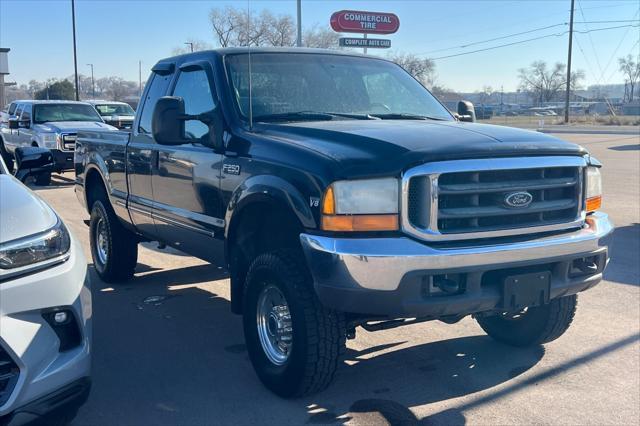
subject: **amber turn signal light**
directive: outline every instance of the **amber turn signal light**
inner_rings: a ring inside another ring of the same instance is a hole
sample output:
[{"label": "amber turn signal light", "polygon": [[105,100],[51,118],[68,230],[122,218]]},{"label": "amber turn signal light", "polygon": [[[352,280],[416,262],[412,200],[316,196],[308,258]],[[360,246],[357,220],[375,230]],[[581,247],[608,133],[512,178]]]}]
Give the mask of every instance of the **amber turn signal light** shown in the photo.
[{"label": "amber turn signal light", "polygon": [[386,214],[382,215],[322,215],[322,229],[328,231],[348,232],[357,231],[393,231],[398,230],[398,215],[394,214]]},{"label": "amber turn signal light", "polygon": [[602,197],[600,196],[594,196],[596,197],[587,198],[586,203],[586,209],[587,213],[593,212],[601,208],[602,202]]}]

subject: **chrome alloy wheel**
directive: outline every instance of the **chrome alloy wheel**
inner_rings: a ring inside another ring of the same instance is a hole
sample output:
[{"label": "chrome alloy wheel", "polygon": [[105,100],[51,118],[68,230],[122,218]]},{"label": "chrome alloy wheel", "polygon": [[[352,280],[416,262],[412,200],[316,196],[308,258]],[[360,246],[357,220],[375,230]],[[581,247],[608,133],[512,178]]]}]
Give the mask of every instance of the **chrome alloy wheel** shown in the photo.
[{"label": "chrome alloy wheel", "polygon": [[263,350],[269,361],[278,366],[284,365],[290,356],[293,340],[292,324],[290,312],[286,299],[280,290],[272,284],[268,284],[262,290],[259,296],[257,306],[257,328],[258,334]]},{"label": "chrome alloy wheel", "polygon": [[105,222],[103,218],[99,218],[95,230],[95,241],[96,253],[101,264],[106,265],[108,258],[108,240],[106,226]]}]

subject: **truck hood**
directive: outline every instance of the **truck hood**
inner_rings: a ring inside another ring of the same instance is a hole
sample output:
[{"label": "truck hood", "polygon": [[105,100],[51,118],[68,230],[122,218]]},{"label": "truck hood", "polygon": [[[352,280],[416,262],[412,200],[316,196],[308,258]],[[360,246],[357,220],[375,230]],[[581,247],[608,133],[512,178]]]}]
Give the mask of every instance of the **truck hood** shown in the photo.
[{"label": "truck hood", "polygon": [[385,175],[398,173],[407,168],[426,162],[470,158],[555,155],[583,155],[587,153],[582,147],[542,133],[507,127],[474,123],[416,120],[342,120],[340,121],[304,122],[265,125],[262,130],[270,137],[283,142],[294,143],[333,159],[344,176],[363,175]]},{"label": "truck hood", "polygon": [[56,224],[58,219],[52,209],[45,203],[33,192],[16,179],[9,175],[4,174],[0,174],[0,243],[2,243],[31,235],[48,230]]},{"label": "truck hood", "polygon": [[38,130],[44,132],[76,132],[82,130],[96,130],[100,129],[107,130],[117,130],[116,128],[107,124],[99,122],[77,121],[63,121],[61,122],[49,122],[33,126]]}]

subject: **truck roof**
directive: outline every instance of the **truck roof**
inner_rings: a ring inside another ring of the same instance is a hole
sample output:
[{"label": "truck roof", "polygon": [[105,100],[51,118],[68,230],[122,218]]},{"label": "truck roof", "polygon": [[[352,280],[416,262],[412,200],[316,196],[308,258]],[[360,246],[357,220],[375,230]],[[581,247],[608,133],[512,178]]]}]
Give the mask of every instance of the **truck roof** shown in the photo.
[{"label": "truck roof", "polygon": [[91,105],[87,102],[81,101],[63,100],[16,100],[11,103],[17,103],[40,104],[72,104]]},{"label": "truck roof", "polygon": [[383,58],[371,55],[366,55],[349,51],[344,51],[332,49],[309,48],[289,47],[227,47],[190,53],[164,58],[158,61],[158,64],[169,62],[173,62],[191,57],[200,57],[212,55],[221,56],[244,53],[285,53],[308,54],[326,54],[344,56],[352,56],[373,59],[387,60]]}]

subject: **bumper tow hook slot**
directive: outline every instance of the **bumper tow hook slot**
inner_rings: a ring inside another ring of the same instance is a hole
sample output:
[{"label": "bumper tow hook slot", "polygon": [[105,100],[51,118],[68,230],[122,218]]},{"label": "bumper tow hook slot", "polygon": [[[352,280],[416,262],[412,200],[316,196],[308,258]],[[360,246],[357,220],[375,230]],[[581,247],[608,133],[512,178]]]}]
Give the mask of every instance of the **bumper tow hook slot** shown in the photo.
[{"label": "bumper tow hook slot", "polygon": [[452,294],[458,293],[459,289],[459,284],[455,281],[447,278],[441,277],[435,277],[434,280],[434,285],[444,292]]}]

